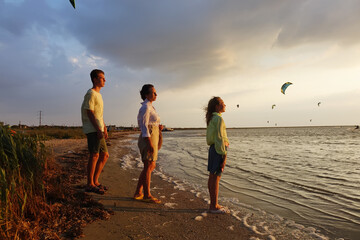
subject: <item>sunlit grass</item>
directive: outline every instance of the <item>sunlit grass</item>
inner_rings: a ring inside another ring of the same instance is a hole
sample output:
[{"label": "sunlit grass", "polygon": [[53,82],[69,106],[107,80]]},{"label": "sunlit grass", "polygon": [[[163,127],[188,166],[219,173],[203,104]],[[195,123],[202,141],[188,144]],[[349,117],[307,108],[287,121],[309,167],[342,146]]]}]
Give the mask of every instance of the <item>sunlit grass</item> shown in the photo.
[{"label": "sunlit grass", "polygon": [[[69,205],[62,206],[61,201],[73,201],[74,196],[68,194],[64,195],[69,187],[64,187],[65,181],[61,179],[61,167],[56,164],[54,157],[47,153],[50,149],[45,148],[45,141],[53,139],[85,138],[86,136],[80,127],[36,127],[24,129],[5,126],[0,126],[0,240],[31,239],[60,239],[61,234],[67,233],[73,234],[66,223],[70,220]],[[106,212],[95,206],[91,205],[87,213],[89,217],[97,218]],[[70,210],[76,212],[86,212],[83,208],[73,204]],[[81,201],[85,202],[90,201],[85,198],[80,196],[75,202]],[[101,213],[99,216],[91,215],[97,211]],[[75,213],[74,218],[77,221]],[[58,228],[61,228],[62,233]]]},{"label": "sunlit grass", "polygon": [[86,136],[83,132],[81,127],[32,127],[34,128],[22,129],[18,129],[18,131],[26,135],[32,136],[34,137],[38,136],[42,137],[47,140],[52,139],[76,139],[85,138]]},{"label": "sunlit grass", "polygon": [[39,137],[35,137],[19,133],[6,127],[0,126],[0,230],[0,239],[16,239],[21,238],[18,234],[19,228],[24,218],[32,219],[36,217],[41,204],[45,198],[43,176],[46,165],[46,151],[44,143]]}]

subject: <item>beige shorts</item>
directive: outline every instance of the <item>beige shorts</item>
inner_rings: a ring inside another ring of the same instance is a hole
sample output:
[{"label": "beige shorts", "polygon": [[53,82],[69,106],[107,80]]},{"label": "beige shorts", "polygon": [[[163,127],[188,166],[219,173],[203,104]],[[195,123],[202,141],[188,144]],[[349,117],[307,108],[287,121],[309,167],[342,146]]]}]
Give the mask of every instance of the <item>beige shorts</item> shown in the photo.
[{"label": "beige shorts", "polygon": [[138,145],[143,163],[145,161],[156,161],[158,157],[159,133],[160,134],[158,126],[149,126],[150,136],[150,140],[154,148],[154,151],[151,155],[148,151],[148,147],[147,140],[140,134],[138,141]]}]

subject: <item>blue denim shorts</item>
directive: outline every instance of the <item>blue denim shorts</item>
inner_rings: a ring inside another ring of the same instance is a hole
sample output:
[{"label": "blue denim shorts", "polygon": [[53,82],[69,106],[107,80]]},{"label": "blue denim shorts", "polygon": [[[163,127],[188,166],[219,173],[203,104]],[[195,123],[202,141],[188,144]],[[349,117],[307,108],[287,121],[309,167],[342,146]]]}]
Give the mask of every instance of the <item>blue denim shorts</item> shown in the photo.
[{"label": "blue denim shorts", "polygon": [[223,156],[217,153],[215,149],[214,145],[215,144],[211,145],[209,149],[208,160],[208,171],[212,174],[214,174],[218,176],[221,176],[222,171],[221,170],[221,165],[223,162]]}]

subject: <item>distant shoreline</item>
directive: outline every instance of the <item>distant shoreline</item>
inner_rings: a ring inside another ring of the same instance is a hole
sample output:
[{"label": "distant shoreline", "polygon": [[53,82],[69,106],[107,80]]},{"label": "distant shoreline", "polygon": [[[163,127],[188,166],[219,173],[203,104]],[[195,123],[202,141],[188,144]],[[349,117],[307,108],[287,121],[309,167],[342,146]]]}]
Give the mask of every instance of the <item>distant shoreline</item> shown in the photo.
[{"label": "distant shoreline", "polygon": [[[329,125],[323,126],[319,125],[321,126],[278,126],[260,127],[227,127],[227,129],[263,129],[270,128],[268,129],[279,128],[330,128],[345,127],[354,128],[358,125]],[[206,130],[206,128],[195,128],[179,128],[175,127],[174,130]]]}]

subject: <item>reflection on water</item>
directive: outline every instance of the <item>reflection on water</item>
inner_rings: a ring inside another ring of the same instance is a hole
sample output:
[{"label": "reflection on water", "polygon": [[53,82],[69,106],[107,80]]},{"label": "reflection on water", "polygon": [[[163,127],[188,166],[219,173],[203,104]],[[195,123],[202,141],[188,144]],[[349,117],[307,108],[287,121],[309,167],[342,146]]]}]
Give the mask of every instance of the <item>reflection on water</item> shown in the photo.
[{"label": "reflection on water", "polygon": [[[229,200],[264,210],[304,225],[314,227],[332,238],[360,239],[360,167],[359,163],[360,153],[360,130],[354,130],[349,127],[316,127],[311,128],[268,128],[246,129],[228,129],[230,144],[227,166],[221,180],[220,196]],[[207,149],[204,130],[180,130],[164,133],[164,142],[158,162],[164,172],[177,178],[190,182],[193,186],[206,191],[207,181]]]}]

